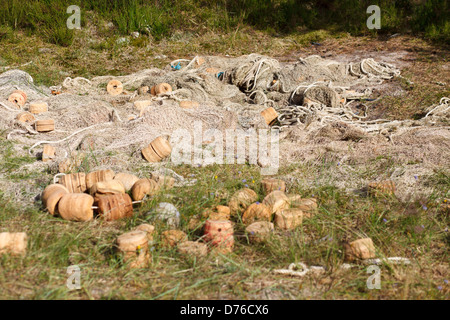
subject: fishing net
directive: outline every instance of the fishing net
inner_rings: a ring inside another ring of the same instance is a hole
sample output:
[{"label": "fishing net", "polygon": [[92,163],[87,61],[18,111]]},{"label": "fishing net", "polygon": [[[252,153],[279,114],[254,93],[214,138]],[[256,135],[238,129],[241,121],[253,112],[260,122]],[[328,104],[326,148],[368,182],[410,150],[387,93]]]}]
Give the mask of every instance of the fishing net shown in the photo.
[{"label": "fishing net", "polygon": [[[96,157],[95,168],[115,166],[119,169],[132,169],[136,163],[146,162],[139,152],[158,136],[170,137],[175,130],[183,129],[192,133],[196,123],[201,123],[203,131],[215,129],[223,132],[228,129],[239,129],[243,130],[269,128],[261,114],[263,110],[273,106],[279,115],[272,127],[281,131],[280,153],[281,161],[305,160],[316,157],[328,138],[331,150],[360,140],[368,151],[366,144],[383,142],[396,143],[404,148],[407,141],[422,145],[426,144],[424,140],[418,139],[416,135],[437,126],[442,128],[440,140],[448,143],[449,98],[444,98],[436,105],[430,107],[423,119],[415,121],[368,120],[371,109],[362,102],[369,97],[376,86],[387,80],[401,76],[399,70],[392,65],[369,58],[357,62],[343,63],[314,56],[299,59],[293,63],[283,64],[272,58],[256,54],[238,57],[196,57],[191,60],[175,60],[163,69],[153,68],[118,77],[104,76],[87,79],[81,77],[66,78],[62,84],[50,88],[34,85],[31,75],[19,70],[10,70],[0,75],[0,131],[16,143],[14,148],[21,153],[25,145],[31,154],[37,155],[44,144],[52,144],[57,150],[55,164],[67,158],[75,151],[90,153]],[[54,119],[56,124],[55,130],[47,133],[38,133],[32,123],[22,123],[15,118],[19,113],[28,110],[29,104],[36,101],[48,103],[48,112],[36,115],[36,119]],[[149,93],[138,93],[138,89],[144,86],[151,87],[160,83],[169,83],[173,91],[154,96]],[[7,100],[8,96],[15,90],[23,90],[28,96],[27,102],[21,109]],[[113,79],[121,81],[125,90],[115,97],[106,92],[107,83]],[[179,106],[182,101],[196,101],[198,106],[188,109]],[[435,155],[436,162],[443,163],[448,155],[443,151]],[[147,101],[144,107],[138,107],[134,102]]]}]

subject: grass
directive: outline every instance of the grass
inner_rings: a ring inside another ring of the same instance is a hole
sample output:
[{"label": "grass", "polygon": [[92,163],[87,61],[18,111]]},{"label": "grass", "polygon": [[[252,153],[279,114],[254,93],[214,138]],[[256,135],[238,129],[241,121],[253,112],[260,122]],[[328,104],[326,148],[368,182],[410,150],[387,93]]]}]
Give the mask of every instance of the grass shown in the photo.
[{"label": "grass", "polygon": [[[365,11],[369,5],[377,5],[381,8],[382,22],[382,33],[413,32],[437,41],[449,41],[449,25],[444,12],[448,12],[448,2],[435,0],[427,1],[417,1],[407,0],[394,3],[386,0],[370,1],[347,0],[343,1],[325,1],[321,0],[309,1],[280,0],[274,1],[247,0],[243,1],[229,0],[211,2],[207,1],[184,0],[178,1],[169,0],[157,1],[131,0],[120,0],[112,2],[105,0],[72,1],[64,0],[35,0],[24,3],[17,0],[1,0],[0,23],[15,29],[41,35],[48,42],[67,46],[72,43],[74,34],[66,28],[66,21],[69,16],[66,11],[70,4],[80,6],[82,14],[82,27],[87,24],[89,14],[94,14],[98,21],[108,21],[113,23],[122,36],[136,31],[150,35],[157,40],[166,39],[180,30],[198,33],[208,30],[227,33],[243,26],[249,26],[275,34],[280,33],[284,34],[291,33],[303,28],[314,29],[328,28],[358,35],[374,33],[365,26],[368,15]],[[103,29],[105,37],[109,32]]]},{"label": "grass", "polygon": [[[110,223],[98,219],[85,223],[68,222],[42,211],[39,201],[30,206],[20,206],[0,193],[0,231],[28,232],[28,253],[23,259],[4,255],[0,257],[0,281],[3,287],[0,298],[56,299],[316,299],[448,299],[449,288],[444,281],[448,279],[448,216],[442,206],[442,197],[448,197],[449,183],[447,171],[438,171],[429,179],[436,191],[436,196],[404,203],[393,197],[372,198],[349,193],[330,184],[314,186],[298,183],[288,183],[289,192],[319,199],[319,211],[314,217],[305,220],[301,227],[291,232],[276,231],[265,244],[255,245],[248,243],[242,224],[238,219],[235,226],[236,243],[234,252],[228,255],[212,255],[199,259],[181,256],[175,249],[166,249],[159,246],[159,234],[168,227],[154,220],[151,212],[160,201],[171,202],[179,209],[182,217],[180,229],[186,232],[191,240],[199,239],[201,233],[189,231],[187,227],[190,218],[207,208],[220,204],[226,205],[231,194],[247,184],[259,194],[259,201],[263,199],[260,183],[261,177],[258,168],[246,165],[229,166],[215,165],[203,168],[192,168],[183,165],[172,169],[185,176],[198,179],[195,186],[178,188],[160,193],[135,208],[135,216]],[[342,241],[358,239],[362,237],[372,237],[379,257],[399,256],[411,258],[412,266],[382,266],[382,290],[370,290],[365,286],[368,275],[364,265],[345,271],[339,268],[343,261]],[[114,252],[115,237],[143,223],[151,223],[157,226],[150,268],[130,270]],[[288,278],[273,274],[272,270],[286,267],[293,262],[303,262],[309,265],[321,265],[328,269],[322,276],[309,276],[304,279]],[[66,267],[77,264],[81,269],[81,290],[69,291],[66,287]],[[311,170],[311,166],[298,164],[295,168],[286,168],[279,173],[293,181]],[[16,158],[5,148],[1,148],[4,162],[15,162]],[[216,190],[226,191],[229,196],[216,198]],[[50,183],[51,175],[43,174],[42,180]],[[145,170],[136,167],[137,173]],[[423,200],[427,205],[427,210],[423,206]],[[13,172],[19,168],[10,167]]]},{"label": "grass", "polygon": [[[236,218],[236,244],[234,253],[198,259],[182,256],[174,249],[164,249],[159,244],[159,234],[168,227],[153,220],[152,210],[162,201],[173,203],[182,212],[181,227],[193,241],[202,235],[187,229],[189,219],[207,208],[227,203],[232,193],[248,184],[263,199],[259,168],[244,165],[195,168],[184,166],[173,168],[180,174],[198,179],[196,186],[180,188],[158,194],[135,208],[133,217],[115,222],[96,220],[86,223],[68,222],[44,212],[39,200],[30,201],[52,181],[52,170],[45,166],[36,165],[36,159],[6,140],[4,131],[0,135],[0,232],[28,232],[28,254],[22,258],[0,255],[0,298],[53,299],[444,299],[449,299],[448,250],[449,246],[448,215],[443,200],[450,198],[450,173],[447,168],[439,168],[422,183],[434,191],[425,199],[418,190],[406,203],[394,197],[372,198],[338,188],[331,172],[337,167],[337,160],[326,156],[314,163],[294,163],[280,169],[279,176],[287,180],[289,192],[319,199],[319,212],[293,232],[275,232],[268,242],[259,245],[249,244],[242,223]],[[30,73],[38,85],[59,85],[66,77],[128,74],[145,68],[166,66],[173,59],[205,55],[239,55],[257,52],[289,61],[308,54],[324,54],[328,50],[338,54],[352,54],[354,50],[387,52],[408,51],[414,60],[401,71],[404,78],[394,79],[389,84],[407,93],[401,96],[381,93],[379,100],[369,103],[376,117],[406,119],[417,117],[443,96],[448,96],[448,51],[445,42],[448,37],[448,22],[442,23],[441,14],[436,8],[447,3],[432,1],[413,7],[402,1],[410,18],[404,19],[399,6],[390,5],[382,6],[384,30],[377,35],[363,29],[367,15],[360,9],[366,2],[343,1],[339,8],[334,1],[317,1],[317,7],[305,9],[306,3],[293,1],[227,1],[213,3],[198,1],[159,1],[158,5],[141,8],[141,1],[133,1],[124,9],[124,1],[115,1],[112,8],[108,1],[83,1],[82,29],[68,32],[64,26],[66,1],[31,1],[23,5],[16,1],[0,0],[0,72],[18,67]],[[346,271],[339,268],[343,262],[343,242],[367,236],[373,239],[379,257],[399,256],[411,258],[411,266],[381,266],[382,290],[367,290],[367,267],[362,265]],[[131,271],[114,252],[114,242],[117,236],[143,223],[153,223],[157,228],[150,268]],[[401,165],[386,154],[355,168],[347,178],[349,182],[387,177]],[[273,269],[286,268],[292,261],[327,267],[326,274],[298,279],[272,274]],[[69,291],[66,286],[67,266],[80,265],[82,290]],[[433,43],[406,35],[387,40],[384,33],[417,31],[427,39],[435,39]],[[87,172],[101,161],[89,152],[77,170]],[[337,11],[345,13],[345,24],[332,23]],[[140,177],[148,176],[149,166],[133,168]],[[138,30],[142,35],[136,40],[128,35]],[[226,195],[221,198],[214,196],[217,190]],[[360,38],[349,35],[346,31],[365,36]],[[415,30],[408,30],[403,24],[411,24]],[[318,27],[328,19],[327,28]],[[128,40],[125,44],[117,41],[122,38]],[[58,23],[52,25],[52,14]],[[436,84],[437,79],[447,85]]]}]

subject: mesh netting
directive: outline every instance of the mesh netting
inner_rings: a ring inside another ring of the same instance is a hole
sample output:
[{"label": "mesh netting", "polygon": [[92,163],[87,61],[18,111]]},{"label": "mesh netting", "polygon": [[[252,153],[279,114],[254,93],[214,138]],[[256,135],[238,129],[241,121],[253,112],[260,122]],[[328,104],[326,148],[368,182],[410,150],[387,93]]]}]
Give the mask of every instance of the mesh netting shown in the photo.
[{"label": "mesh netting", "polygon": [[[289,64],[282,64],[272,58],[254,54],[235,58],[221,57],[196,57],[191,60],[176,60],[163,69],[148,69],[124,76],[103,76],[90,79],[80,78],[68,78],[59,86],[47,88],[35,86],[30,75],[20,70],[11,70],[0,75],[0,130],[7,132],[8,139],[16,141],[19,146],[31,147],[30,153],[35,154],[43,144],[50,143],[59,149],[57,160],[61,160],[75,150],[91,151],[100,157],[113,151],[125,155],[118,165],[125,162],[126,156],[132,157],[132,161],[143,161],[139,151],[160,135],[170,136],[177,128],[192,131],[196,122],[201,122],[203,130],[216,129],[222,131],[230,129],[268,128],[260,112],[269,107],[274,107],[279,114],[275,127],[282,132],[293,128],[304,131],[311,147],[317,144],[309,134],[322,135],[325,129],[338,123],[353,129],[347,132],[346,140],[371,134],[378,134],[395,142],[395,135],[402,134],[415,127],[424,128],[448,123],[450,99],[445,98],[437,105],[431,107],[424,119],[415,122],[378,120],[366,121],[370,110],[359,100],[369,97],[375,85],[400,75],[400,71],[391,65],[370,59],[349,63],[341,63],[316,56],[310,56]],[[55,119],[56,129],[48,133],[37,133],[31,123],[24,123],[16,120],[16,115],[28,109],[29,102],[46,102],[50,108],[48,112],[36,115],[36,119]],[[156,96],[147,93],[138,94],[137,89],[143,86],[151,87],[162,82],[171,84],[173,91]],[[281,144],[281,157],[292,161],[301,151],[300,142],[286,141],[285,146]],[[27,103],[20,109],[6,99],[16,89],[24,90],[28,96]],[[106,90],[107,83],[114,79],[123,82],[124,92],[117,96],[109,95]],[[180,101],[198,101],[198,107],[190,109],[180,108]],[[150,101],[144,108],[136,109],[134,102],[144,100]],[[355,103],[365,108],[357,111],[353,107]],[[61,93],[55,95],[51,91]]]}]

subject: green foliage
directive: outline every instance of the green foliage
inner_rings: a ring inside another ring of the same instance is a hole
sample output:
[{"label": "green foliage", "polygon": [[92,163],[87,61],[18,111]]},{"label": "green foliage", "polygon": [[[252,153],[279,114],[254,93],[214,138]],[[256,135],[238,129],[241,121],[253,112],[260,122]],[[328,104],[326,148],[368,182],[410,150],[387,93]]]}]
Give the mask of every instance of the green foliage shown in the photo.
[{"label": "green foliage", "polygon": [[18,0],[0,0],[0,24],[15,29],[20,29],[41,34],[49,42],[65,46],[71,45],[75,30],[66,29],[66,21],[69,16],[66,12],[68,5],[79,5],[82,11],[82,25],[85,25],[85,16],[87,12],[94,13],[100,20],[113,22],[119,34],[126,35],[135,31],[151,34],[156,41],[169,37],[176,31],[185,31],[204,32],[205,30],[229,32],[244,24],[274,33],[288,33],[301,31],[305,29],[327,29],[348,32],[355,34],[364,34],[376,32],[367,29],[366,22],[369,15],[365,12],[368,6],[374,4],[381,7],[381,29],[377,33],[412,32],[425,35],[429,39],[448,42],[450,30],[448,19],[446,14],[449,10],[448,1],[433,0],[427,1],[400,0],[395,2],[386,0],[371,1],[367,0],[333,0],[329,1],[321,0],[306,1],[296,0],[222,0],[213,2],[201,0],[163,0],[159,1],[127,0],[108,1],[104,0],[87,0],[83,1],[65,0],[31,0],[26,2]]}]

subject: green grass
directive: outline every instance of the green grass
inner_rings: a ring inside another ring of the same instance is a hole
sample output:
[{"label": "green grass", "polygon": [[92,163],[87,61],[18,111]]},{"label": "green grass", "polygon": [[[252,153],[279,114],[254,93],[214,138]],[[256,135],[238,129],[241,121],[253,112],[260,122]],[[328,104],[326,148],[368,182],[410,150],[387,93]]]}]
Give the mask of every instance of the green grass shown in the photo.
[{"label": "green grass", "polygon": [[[195,186],[178,188],[160,193],[137,206],[133,217],[108,223],[99,219],[84,223],[68,222],[43,212],[39,202],[31,206],[21,207],[0,193],[0,230],[13,232],[26,231],[29,237],[28,252],[24,258],[0,257],[0,282],[3,288],[0,298],[60,299],[216,299],[220,298],[255,299],[305,299],[309,298],[328,299],[338,298],[353,299],[448,299],[448,290],[443,281],[448,278],[448,272],[436,273],[434,268],[441,268],[448,260],[448,232],[443,231],[448,225],[448,218],[442,210],[442,197],[449,189],[448,172],[437,172],[435,177],[429,177],[440,196],[433,199],[424,199],[429,207],[425,211],[421,199],[404,204],[394,197],[373,198],[348,193],[331,185],[306,187],[301,184],[288,184],[289,192],[318,199],[319,211],[314,217],[304,220],[303,225],[291,232],[276,231],[266,243],[254,245],[248,242],[242,223],[237,218],[235,228],[236,242],[234,252],[228,255],[210,255],[204,258],[183,257],[174,249],[161,248],[158,235],[169,227],[153,219],[151,212],[160,201],[171,202],[179,209],[182,217],[180,229],[186,232],[191,240],[197,240],[202,232],[188,230],[187,225],[190,218],[206,209],[219,204],[226,205],[232,193],[247,184],[259,194],[259,201],[263,199],[258,168],[245,165],[233,166],[215,165],[203,168],[178,167],[172,168],[187,177],[192,176],[199,180]],[[400,256],[411,258],[412,266],[382,266],[382,290],[367,290],[365,283],[368,276],[363,265],[344,272],[339,267],[343,262],[343,241],[353,240],[363,237],[372,237],[379,257]],[[142,223],[151,223],[156,226],[151,265],[144,269],[129,269],[114,252],[114,242],[117,236],[136,227]],[[284,277],[271,273],[273,269],[286,268],[291,262],[303,262],[309,265],[321,265],[328,269],[323,276],[309,276],[303,279]],[[80,265],[82,290],[68,291],[65,285],[67,279],[66,268],[71,265]],[[228,196],[220,199],[213,194],[218,190],[226,190]],[[305,172],[310,172],[311,168],[297,164]],[[289,177],[298,177],[294,172],[289,172]]]}]

